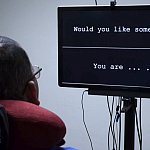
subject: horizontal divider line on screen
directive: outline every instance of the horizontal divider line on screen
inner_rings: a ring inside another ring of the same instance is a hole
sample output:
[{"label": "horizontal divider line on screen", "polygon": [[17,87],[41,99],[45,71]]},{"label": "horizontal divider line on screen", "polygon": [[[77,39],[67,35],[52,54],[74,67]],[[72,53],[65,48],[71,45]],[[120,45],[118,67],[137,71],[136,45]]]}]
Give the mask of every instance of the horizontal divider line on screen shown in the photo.
[{"label": "horizontal divider line on screen", "polygon": [[78,83],[66,82],[62,82],[62,84],[75,85],[88,85],[95,86],[93,85],[103,86],[112,87],[110,86],[119,87],[127,87],[140,88],[145,88],[149,89],[149,87],[143,86],[135,86],[131,85],[133,86],[125,85],[117,85],[103,84],[98,84],[94,83],[96,84],[90,83]]},{"label": "horizontal divider line on screen", "polygon": [[138,49],[136,50],[141,49],[150,50],[150,46],[149,48],[144,47],[146,48],[142,47],[137,47],[139,48],[133,47],[91,47],[87,46],[89,47],[85,46],[79,46],[81,47],[73,46],[62,46],[62,48],[67,49],[71,48],[78,49],[88,49],[92,48],[97,49],[136,49],[134,50]]}]

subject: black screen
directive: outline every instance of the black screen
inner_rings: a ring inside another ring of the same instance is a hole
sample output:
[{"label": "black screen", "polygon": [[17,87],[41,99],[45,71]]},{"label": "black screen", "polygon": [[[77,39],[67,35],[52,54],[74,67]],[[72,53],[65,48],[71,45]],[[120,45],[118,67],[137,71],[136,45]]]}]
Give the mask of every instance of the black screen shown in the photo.
[{"label": "black screen", "polygon": [[58,7],[58,78],[59,86],[66,87],[88,88],[103,91],[102,93],[106,94],[117,95],[121,95],[145,97],[150,97],[150,25],[150,6],[117,6],[113,7],[109,6],[88,6],[82,7]]}]

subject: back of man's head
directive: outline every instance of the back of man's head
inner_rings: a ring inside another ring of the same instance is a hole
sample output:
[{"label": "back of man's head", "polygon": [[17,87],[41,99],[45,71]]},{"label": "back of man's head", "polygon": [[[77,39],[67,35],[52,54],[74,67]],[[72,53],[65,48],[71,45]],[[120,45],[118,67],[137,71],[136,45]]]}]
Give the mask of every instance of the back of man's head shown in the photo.
[{"label": "back of man's head", "polygon": [[7,37],[0,36],[0,100],[5,99],[24,99],[24,91],[26,84],[30,78],[31,78],[32,74],[31,64],[29,59],[26,53],[20,46],[17,42]]},{"label": "back of man's head", "polygon": [[19,43],[14,40],[4,36],[0,36],[0,45],[6,44],[10,44],[15,45],[19,47],[20,47]]}]

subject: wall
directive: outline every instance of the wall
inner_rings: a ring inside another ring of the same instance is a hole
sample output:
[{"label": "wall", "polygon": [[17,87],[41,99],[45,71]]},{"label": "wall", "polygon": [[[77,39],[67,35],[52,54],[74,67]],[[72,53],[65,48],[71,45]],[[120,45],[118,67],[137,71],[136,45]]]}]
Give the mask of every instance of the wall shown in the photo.
[{"label": "wall", "polygon": [[[63,88],[58,87],[57,82],[57,6],[64,5],[95,5],[95,0],[78,0],[74,1],[66,0],[11,0],[0,0],[0,35],[4,35],[14,39],[20,43],[26,50],[33,63],[43,68],[41,77],[39,80],[41,105],[55,112],[63,119],[66,124],[67,128],[66,142],[66,146],[72,146],[77,148],[81,150],[90,150],[90,145],[82,120],[81,95],[84,89]],[[102,96],[88,96],[86,93],[84,99],[86,117],[86,121],[93,143],[95,150],[107,150],[107,136],[109,121],[109,115],[106,101],[106,97]],[[143,127],[143,150],[149,150],[150,128],[150,120],[147,114],[149,114],[150,101],[144,99],[142,102],[142,109],[143,115],[142,119]],[[129,1],[121,0],[123,1],[118,1],[118,5],[127,4],[145,4],[150,2],[147,0],[139,1],[141,0],[133,0]],[[104,4],[109,5],[110,1],[102,0],[104,1],[99,0],[98,4],[102,5]],[[138,140],[136,137],[136,150],[138,150]]]}]

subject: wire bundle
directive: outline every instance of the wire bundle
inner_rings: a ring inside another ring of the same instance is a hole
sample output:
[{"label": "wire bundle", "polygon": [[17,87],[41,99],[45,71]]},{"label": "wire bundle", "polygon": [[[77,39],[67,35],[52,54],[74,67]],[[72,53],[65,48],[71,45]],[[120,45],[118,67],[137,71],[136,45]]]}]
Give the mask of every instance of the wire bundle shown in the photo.
[{"label": "wire bundle", "polygon": [[[110,107],[109,97],[107,95],[107,103],[110,117],[110,121],[108,131],[108,150],[110,150],[110,138],[112,135],[112,150],[120,150],[121,136],[121,109],[122,101],[120,97],[119,98],[119,99],[115,101],[115,97],[113,96],[112,102]],[[115,115],[114,112],[114,108],[116,108]]]},{"label": "wire bundle", "polygon": [[[122,109],[122,105],[123,97],[114,97],[113,95],[112,99],[110,99],[108,95],[107,98],[107,104],[110,118],[108,130],[108,150],[121,150],[121,122],[122,118],[121,117]],[[139,116],[137,115],[137,111],[135,106],[135,116],[137,131],[139,143],[140,150],[142,150],[142,122],[141,124],[142,116],[141,103],[141,99],[140,97],[139,108]],[[86,123],[85,118],[84,101],[84,96],[85,92],[88,92],[88,90],[84,90],[82,94],[81,103],[83,115],[82,117],[84,126],[85,126],[86,131],[90,142],[91,150],[94,150],[93,143],[89,132]],[[112,138],[111,143],[112,141],[112,146],[110,146],[110,138]],[[111,100],[111,102],[109,101]]]}]

